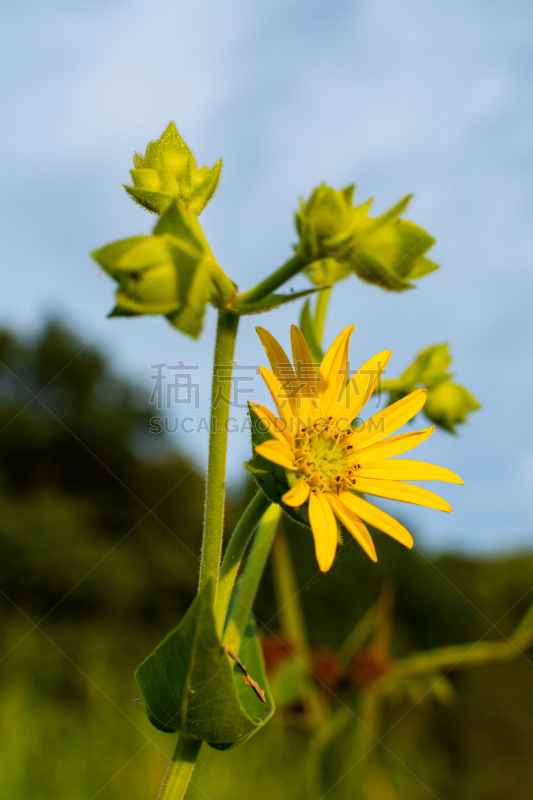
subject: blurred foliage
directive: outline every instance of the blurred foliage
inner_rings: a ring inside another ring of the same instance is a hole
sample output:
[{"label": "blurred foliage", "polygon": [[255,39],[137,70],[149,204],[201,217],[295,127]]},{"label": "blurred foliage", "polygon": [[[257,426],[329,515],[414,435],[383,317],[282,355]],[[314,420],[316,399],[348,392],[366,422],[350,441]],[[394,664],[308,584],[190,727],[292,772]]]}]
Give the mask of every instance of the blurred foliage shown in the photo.
[{"label": "blurred foliage", "polygon": [[[81,800],[155,797],[174,739],[150,727],[143,707],[133,701],[139,695],[132,672],[184,613],[196,591],[204,490],[203,479],[177,451],[147,432],[152,411],[142,393],[115,376],[99,352],[83,345],[56,321],[30,340],[6,331],[0,333],[0,594],[0,784],[9,800]],[[379,561],[372,566],[351,539],[346,541],[330,574],[318,576],[309,531],[289,522],[286,530],[308,626],[313,669],[323,681],[316,685],[324,703],[333,702],[323,684],[334,679],[336,666],[331,656],[377,598],[384,582],[397,586],[391,654],[400,659],[415,650],[510,635],[531,600],[533,556],[475,562],[449,554],[433,560],[403,549],[375,530]],[[364,800],[424,800],[433,793],[443,800],[527,800],[533,780],[533,689],[531,662],[525,658],[450,675],[449,702],[405,696],[387,699],[381,726],[386,738],[369,755]],[[189,798],[275,797],[279,800],[308,800],[305,776],[318,746],[324,763],[325,789],[333,800],[351,797],[349,777],[337,783],[339,761],[360,747],[345,719],[360,713],[365,693],[340,686],[331,738],[316,744],[298,724],[298,708],[278,715],[244,747],[227,754],[202,749]],[[268,568],[254,609],[264,636],[276,637],[280,629],[272,575]],[[241,511],[250,486],[228,504],[227,525],[230,530]],[[359,676],[369,665],[357,664]]]},{"label": "blurred foliage", "polygon": [[[149,623],[166,615],[165,623],[170,626],[184,613],[196,591],[199,547],[203,520],[204,479],[175,451],[161,445],[161,459],[146,459],[146,452],[154,454],[153,434],[148,433],[153,410],[142,393],[113,375],[103,356],[84,345],[54,321],[36,339],[27,341],[6,331],[0,332],[0,539],[0,585],[13,600],[35,615],[47,613],[81,578],[85,578],[75,592],[53,612],[55,616],[115,618],[122,613],[132,620],[144,619]],[[228,525],[232,524],[242,508],[229,509]]]},{"label": "blurred foliage", "polygon": [[426,347],[397,379],[387,379],[382,381],[381,389],[390,393],[390,403],[398,401],[420,387],[428,389],[427,399],[423,411],[425,415],[431,422],[452,433],[456,433],[456,425],[466,423],[468,414],[482,407],[475,397],[464,387],[452,382],[453,374],[449,370],[453,360],[447,343]]}]

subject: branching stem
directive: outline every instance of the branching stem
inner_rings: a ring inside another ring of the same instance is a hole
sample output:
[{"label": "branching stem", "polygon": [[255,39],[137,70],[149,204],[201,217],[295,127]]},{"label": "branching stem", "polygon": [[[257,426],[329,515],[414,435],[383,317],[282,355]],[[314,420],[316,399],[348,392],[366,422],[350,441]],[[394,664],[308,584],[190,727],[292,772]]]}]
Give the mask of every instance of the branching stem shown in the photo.
[{"label": "branching stem", "polygon": [[242,304],[251,304],[260,301],[293,277],[305,266],[306,262],[299,256],[295,255],[268,277],[253,288],[242,294],[237,297],[236,302]]}]

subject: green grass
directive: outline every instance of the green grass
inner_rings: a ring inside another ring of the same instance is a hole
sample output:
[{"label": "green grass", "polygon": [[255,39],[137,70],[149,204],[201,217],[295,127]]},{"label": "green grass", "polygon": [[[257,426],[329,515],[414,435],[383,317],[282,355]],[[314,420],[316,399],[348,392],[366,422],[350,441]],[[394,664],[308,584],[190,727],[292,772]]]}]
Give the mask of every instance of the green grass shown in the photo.
[{"label": "green grass", "polygon": [[[176,739],[158,732],[148,723],[142,705],[134,701],[139,693],[132,675],[138,661],[102,631],[46,630],[46,636],[12,616],[6,626],[2,650],[4,655],[0,668],[0,784],[3,796],[12,800],[123,800],[145,800],[156,797]],[[259,796],[296,800],[305,797],[297,784],[304,752],[302,737],[286,736],[276,721],[270,729],[240,749],[229,753],[220,753],[207,747],[202,749],[189,794],[190,798],[227,798]]]}]

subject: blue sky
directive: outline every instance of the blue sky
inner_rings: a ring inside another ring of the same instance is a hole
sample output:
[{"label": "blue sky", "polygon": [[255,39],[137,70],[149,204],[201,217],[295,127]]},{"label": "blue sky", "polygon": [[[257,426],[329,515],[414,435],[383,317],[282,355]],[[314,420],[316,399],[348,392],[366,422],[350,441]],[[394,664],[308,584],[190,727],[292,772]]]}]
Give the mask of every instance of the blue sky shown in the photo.
[{"label": "blue sky", "polygon": [[[337,287],[327,326],[326,341],[354,322],[353,364],[382,349],[393,349],[390,374],[399,373],[422,347],[449,340],[457,378],[485,404],[456,438],[439,432],[420,449],[420,457],[451,467],[464,476],[466,487],[444,486],[443,493],[455,508],[452,516],[413,507],[401,511],[423,545],[431,549],[458,549],[482,553],[532,546],[533,434],[530,415],[531,377],[533,214],[532,168],[533,128],[531,36],[533,9],[529,3],[417,1],[357,2],[323,0],[257,3],[240,0],[189,2],[56,2],[15,4],[3,11],[0,221],[4,251],[0,321],[21,330],[36,329],[47,315],[60,314],[88,341],[108,352],[117,370],[150,388],[151,365],[159,362],[197,364],[206,384],[214,334],[214,310],[198,343],[182,337],[161,319],[107,320],[114,287],[86,254],[109,241],[149,231],[155,219],[132,203],[120,185],[128,181],[132,155],[174,120],[202,164],[225,158],[220,190],[200,219],[219,262],[243,289],[250,286],[290,256],[297,199],[323,180],[339,188],[356,181],[359,201],[373,196],[379,213],[410,191],[415,194],[407,216],[427,228],[438,240],[432,254],[442,270],[420,281],[418,290],[395,296],[351,278]],[[256,319],[245,319],[236,357],[240,364],[264,363],[264,354],[253,330]],[[229,475],[235,483],[249,450],[247,435],[235,435],[230,442]],[[290,306],[260,320],[285,342],[296,311]],[[178,438],[201,469],[205,466],[206,440],[201,434]],[[197,417],[207,410],[208,391],[204,391]]]}]

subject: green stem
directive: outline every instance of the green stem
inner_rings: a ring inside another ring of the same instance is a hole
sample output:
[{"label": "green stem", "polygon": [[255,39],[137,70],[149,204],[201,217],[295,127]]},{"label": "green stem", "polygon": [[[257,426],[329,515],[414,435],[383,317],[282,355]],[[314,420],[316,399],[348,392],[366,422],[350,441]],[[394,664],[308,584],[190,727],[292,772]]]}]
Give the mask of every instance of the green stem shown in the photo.
[{"label": "green stem", "polygon": [[288,638],[296,655],[308,666],[310,661],[308,640],[304,616],[300,601],[300,594],[294,571],[288,543],[284,534],[281,530],[275,540],[273,550],[274,585],[281,630]]},{"label": "green stem", "polygon": [[162,786],[157,800],[181,800],[184,796],[191,777],[202,742],[201,740],[180,736],[177,745]]},{"label": "green stem", "polygon": [[294,654],[302,667],[302,681],[304,689],[302,700],[310,722],[315,725],[323,718],[324,706],[312,680],[311,663],[311,655],[304,614],[301,602],[299,589],[287,540],[282,527],[274,540],[273,552],[274,587],[280,625],[280,632],[285,635]]},{"label": "green stem", "polygon": [[323,800],[326,793],[324,789],[323,780],[324,757],[327,749],[340,732],[353,721],[352,711],[346,706],[342,705],[329,715],[320,726],[316,728],[309,744],[305,765],[305,774],[307,786],[306,795],[307,800]]},{"label": "green stem", "polygon": [[347,669],[350,663],[356,654],[375,631],[377,623],[377,603],[374,603],[356,624],[339,649],[337,654],[342,665],[343,671]]},{"label": "green stem", "polygon": [[382,708],[382,702],[380,694],[375,690],[371,688],[361,692],[358,706],[356,712],[357,725],[354,730],[354,748],[350,755],[350,766],[344,782],[344,797],[351,799],[362,797],[364,792],[363,787],[365,775],[367,771],[369,762],[375,755],[376,748],[379,742],[379,732]]},{"label": "green stem", "polygon": [[238,653],[243,635],[255,600],[256,595],[279,523],[282,511],[279,505],[273,503],[265,513],[255,537],[243,571],[233,609],[224,634],[224,643],[234,652]]},{"label": "green stem", "polygon": [[221,568],[215,608],[215,616],[218,633],[222,635],[228,607],[238,570],[247,545],[254,531],[264,514],[270,506],[270,500],[259,490],[248,506],[238,523],[232,535],[225,553]]},{"label": "green stem", "polygon": [[299,272],[307,264],[300,256],[295,255],[267,278],[251,289],[236,298],[235,304],[249,304],[257,302],[273,292],[283,284]]},{"label": "green stem", "polygon": [[228,310],[221,309],[219,313],[214,357],[211,409],[211,430],[210,434],[206,492],[206,507],[200,573],[199,589],[203,588],[209,578],[214,577],[218,582],[223,534],[225,494],[226,458],[228,434],[229,401],[231,392],[232,368],[239,317]]},{"label": "green stem", "polygon": [[533,642],[533,632],[524,630],[521,634],[514,634],[511,640],[485,641],[445,647],[417,654],[395,662],[393,673],[394,678],[403,678],[430,673],[441,670],[453,670],[479,666],[491,662],[511,660],[522,655],[522,651],[532,646]]},{"label": "green stem", "polygon": [[332,287],[331,287],[318,292],[314,317],[314,331],[316,340],[322,347],[322,343],[326,314],[332,290]]}]

